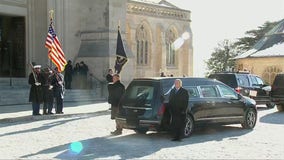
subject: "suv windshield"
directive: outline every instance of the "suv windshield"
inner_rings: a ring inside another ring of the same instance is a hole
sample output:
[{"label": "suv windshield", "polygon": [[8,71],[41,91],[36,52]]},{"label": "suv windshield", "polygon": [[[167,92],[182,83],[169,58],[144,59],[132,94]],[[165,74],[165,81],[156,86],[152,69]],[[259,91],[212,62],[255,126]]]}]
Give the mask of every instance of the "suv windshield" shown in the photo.
[{"label": "suv windshield", "polygon": [[237,80],[240,86],[250,86],[249,79],[248,80],[248,75],[246,75],[238,74],[237,76]]},{"label": "suv windshield", "polygon": [[237,82],[234,74],[213,74],[209,76],[209,78],[214,79],[216,79],[228,85],[233,88],[236,88],[237,86]]}]

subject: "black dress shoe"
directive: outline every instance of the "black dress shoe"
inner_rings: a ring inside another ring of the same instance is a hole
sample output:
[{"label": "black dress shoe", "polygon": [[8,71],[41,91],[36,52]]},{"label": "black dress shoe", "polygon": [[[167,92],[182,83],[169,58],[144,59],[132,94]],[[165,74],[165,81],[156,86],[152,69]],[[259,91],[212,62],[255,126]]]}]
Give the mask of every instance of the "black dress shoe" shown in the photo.
[{"label": "black dress shoe", "polygon": [[122,131],[118,130],[116,130],[110,133],[113,135],[121,135],[122,133]]}]

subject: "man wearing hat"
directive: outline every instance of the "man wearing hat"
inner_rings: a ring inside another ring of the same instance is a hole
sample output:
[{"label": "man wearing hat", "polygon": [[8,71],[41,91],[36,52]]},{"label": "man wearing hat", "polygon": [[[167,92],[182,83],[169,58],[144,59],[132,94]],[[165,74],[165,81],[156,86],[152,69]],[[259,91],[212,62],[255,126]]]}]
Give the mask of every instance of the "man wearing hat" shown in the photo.
[{"label": "man wearing hat", "polygon": [[29,97],[29,102],[32,102],[32,108],[33,110],[32,115],[42,115],[39,113],[40,109],[40,105],[43,101],[42,83],[44,78],[42,74],[41,73],[41,65],[36,65],[32,66],[32,73],[30,73],[28,83],[31,85]]}]

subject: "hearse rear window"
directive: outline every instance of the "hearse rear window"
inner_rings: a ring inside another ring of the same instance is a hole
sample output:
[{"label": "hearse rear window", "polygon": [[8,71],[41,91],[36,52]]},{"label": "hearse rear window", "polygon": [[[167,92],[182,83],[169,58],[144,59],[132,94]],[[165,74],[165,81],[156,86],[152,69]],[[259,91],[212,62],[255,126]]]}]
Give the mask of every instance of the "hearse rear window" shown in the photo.
[{"label": "hearse rear window", "polygon": [[130,87],[128,91],[127,96],[126,96],[128,100],[135,100],[136,104],[136,106],[150,106],[153,98],[154,91],[154,87],[152,86],[136,85],[134,85]]}]

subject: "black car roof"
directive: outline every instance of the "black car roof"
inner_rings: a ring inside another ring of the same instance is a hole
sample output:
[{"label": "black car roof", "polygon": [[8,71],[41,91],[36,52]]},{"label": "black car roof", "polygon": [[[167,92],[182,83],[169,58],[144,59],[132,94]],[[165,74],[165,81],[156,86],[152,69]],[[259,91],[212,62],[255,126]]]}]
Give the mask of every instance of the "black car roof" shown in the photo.
[{"label": "black car roof", "polygon": [[204,85],[210,85],[218,83],[223,83],[217,80],[213,79],[198,77],[146,77],[144,78],[136,78],[132,81],[154,81],[162,81],[164,83],[170,82],[174,82],[175,79],[181,79],[184,85],[185,83],[186,85],[187,86]]},{"label": "black car roof", "polygon": [[250,75],[258,77],[260,77],[260,76],[247,72],[215,72],[217,73],[213,73],[209,75],[209,77],[213,75]]}]

